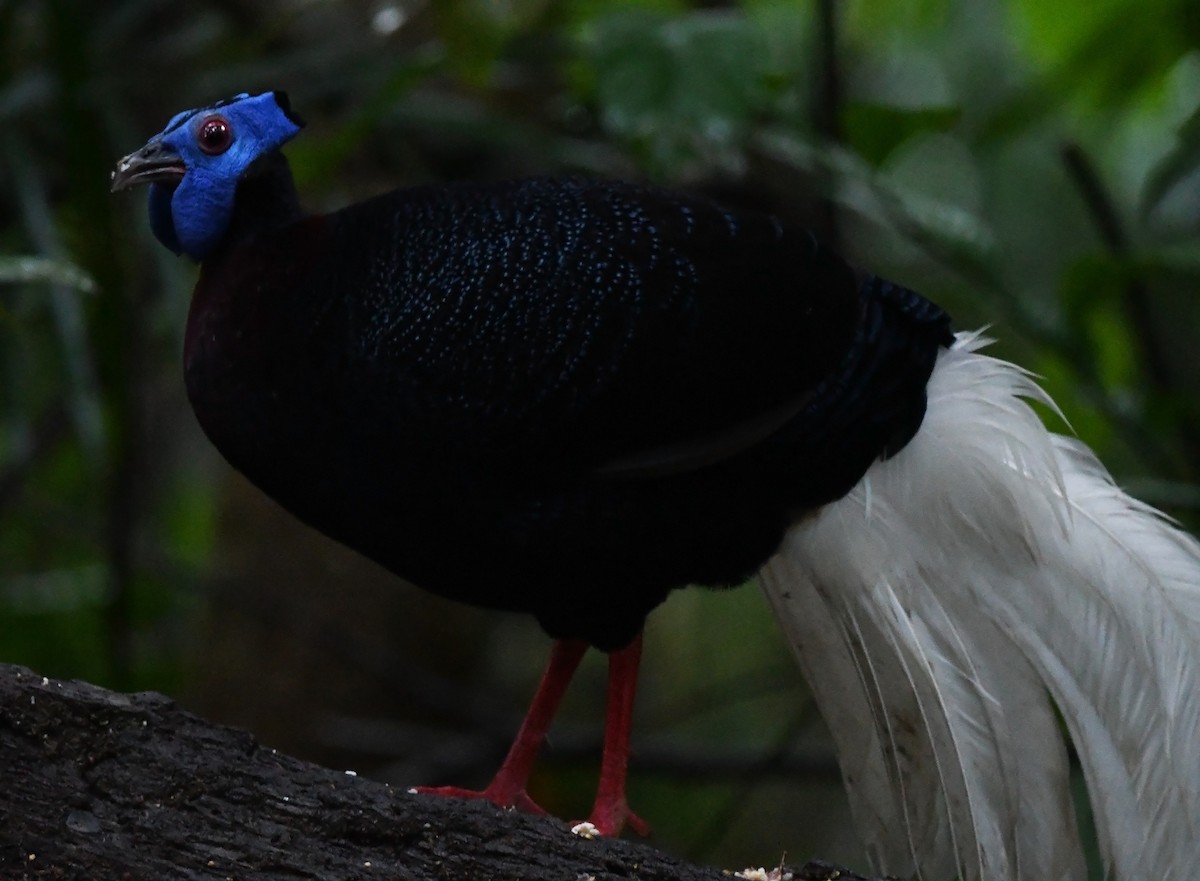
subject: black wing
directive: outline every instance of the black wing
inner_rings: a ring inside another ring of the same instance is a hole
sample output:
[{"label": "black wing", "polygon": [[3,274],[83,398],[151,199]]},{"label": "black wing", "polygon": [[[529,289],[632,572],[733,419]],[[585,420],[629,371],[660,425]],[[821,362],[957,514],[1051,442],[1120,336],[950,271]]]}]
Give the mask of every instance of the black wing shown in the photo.
[{"label": "black wing", "polygon": [[[539,179],[504,184],[407,190],[355,206],[336,215],[341,271],[364,275],[352,286],[353,339],[378,403],[403,401],[405,411],[450,443],[469,442],[498,456],[521,456],[620,477],[700,467],[751,445],[795,415],[845,358],[863,314],[857,275],[804,231],[788,229],[767,214],[729,212],[708,201],[629,184]],[[343,262],[352,252],[364,255],[357,265]]]}]

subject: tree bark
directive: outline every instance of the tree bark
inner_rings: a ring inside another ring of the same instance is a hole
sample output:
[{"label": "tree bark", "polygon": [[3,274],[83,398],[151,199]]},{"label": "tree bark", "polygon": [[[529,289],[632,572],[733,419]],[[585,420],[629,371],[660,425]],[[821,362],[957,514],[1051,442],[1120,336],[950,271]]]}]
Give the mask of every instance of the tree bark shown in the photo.
[{"label": "tree bark", "polygon": [[[235,879],[239,881],[386,879],[508,879],[710,881],[729,878],[728,872],[686,864],[639,842],[578,838],[559,820],[502,811],[486,803],[414,795],[370,780],[312,765],[261,746],[246,732],[209,723],[176,707],[172,700],[155,693],[122,695],[85,683],[50,680],[23,668],[0,664],[0,879],[158,880],[163,879]],[[837,878],[850,881],[861,877],[827,864],[813,863],[788,871],[796,881]]]}]

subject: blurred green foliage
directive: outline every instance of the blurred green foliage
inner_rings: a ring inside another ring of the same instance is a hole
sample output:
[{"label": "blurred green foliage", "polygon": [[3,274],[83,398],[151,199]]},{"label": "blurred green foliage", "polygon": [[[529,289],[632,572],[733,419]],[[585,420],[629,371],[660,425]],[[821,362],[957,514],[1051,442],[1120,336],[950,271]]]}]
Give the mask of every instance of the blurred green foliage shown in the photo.
[{"label": "blurred green foliage", "polygon": [[[1193,0],[919,0],[752,0],[698,3],[664,0],[222,0],[182,5],[161,0],[0,0],[0,658],[53,674],[193,695],[220,668],[222,614],[230,593],[210,589],[231,528],[265,556],[292,553],[229,514],[230,474],[199,436],[182,396],[177,359],[193,270],[151,239],[140,199],[108,195],[108,169],[179,110],[247,89],[286,88],[310,127],[289,151],[307,204],[323,210],[395,185],[438,179],[562,172],[650,178],[777,211],[814,227],[858,262],[933,295],[967,328],[990,323],[1010,356],[1039,373],[1071,422],[1126,486],[1192,524],[1200,522],[1200,364],[1194,340],[1200,261],[1200,5]],[[641,811],[656,820],[664,845],[722,862],[817,854],[859,863],[846,823],[821,739],[800,713],[803,702],[758,596],[749,590],[713,597],[689,591],[652,622],[641,747],[648,753],[696,758],[634,784]],[[521,658],[542,648],[531,630],[502,623],[481,644],[484,681],[520,696],[535,674]],[[779,761],[797,741],[819,769],[804,797],[779,784]],[[541,782],[582,811],[593,765]],[[717,746],[752,757],[732,771],[712,770]],[[254,680],[262,657],[231,669]]]}]

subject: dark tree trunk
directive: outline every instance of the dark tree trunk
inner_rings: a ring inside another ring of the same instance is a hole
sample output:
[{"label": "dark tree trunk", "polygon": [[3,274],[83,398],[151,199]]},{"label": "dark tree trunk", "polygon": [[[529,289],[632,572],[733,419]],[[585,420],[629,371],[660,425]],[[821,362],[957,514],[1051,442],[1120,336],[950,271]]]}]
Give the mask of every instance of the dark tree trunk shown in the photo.
[{"label": "dark tree trunk", "polygon": [[[261,746],[246,732],[213,725],[176,707],[170,699],[152,693],[121,695],[85,683],[52,681],[20,667],[0,665],[0,879],[147,879],[235,879],[241,881],[384,879],[555,879],[728,879],[720,870],[689,865],[637,842],[576,838],[560,821],[500,811],[486,804],[412,795],[376,782],[312,765]],[[852,881],[859,876],[815,862],[790,872],[795,880],[836,878]]]}]

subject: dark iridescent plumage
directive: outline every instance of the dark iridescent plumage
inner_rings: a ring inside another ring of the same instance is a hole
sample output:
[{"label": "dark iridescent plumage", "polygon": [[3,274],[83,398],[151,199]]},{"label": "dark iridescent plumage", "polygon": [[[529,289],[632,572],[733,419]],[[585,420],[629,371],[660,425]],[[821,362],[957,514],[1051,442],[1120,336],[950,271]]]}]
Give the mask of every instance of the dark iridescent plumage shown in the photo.
[{"label": "dark iridescent plumage", "polygon": [[[807,235],[764,215],[727,212],[706,201],[621,183],[542,179],[500,184],[420,188],[385,195],[325,217],[255,230],[255,198],[237,204],[233,223],[245,239],[227,243],[205,261],[190,315],[186,354],[187,388],[202,426],[231,463],[302,519],[426,589],[479,605],[534,613],[552,636],[578,638],[608,650],[626,644],[672,587],[740,584],[773,552],[793,518],[848,491],[874,459],[902,446],[921,421],[925,385],[938,346],[948,341],[945,317],[908,291],[857,275]],[[290,186],[283,164],[253,185],[284,196]]]}]

